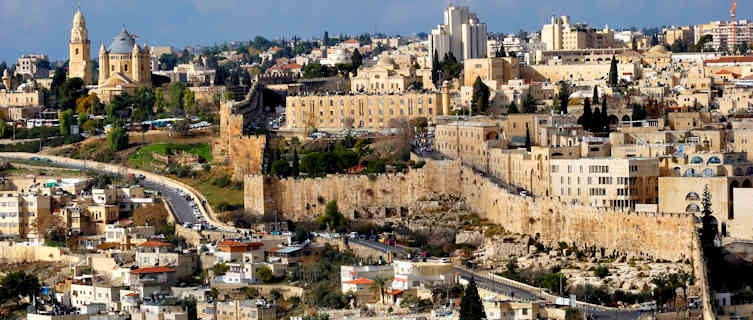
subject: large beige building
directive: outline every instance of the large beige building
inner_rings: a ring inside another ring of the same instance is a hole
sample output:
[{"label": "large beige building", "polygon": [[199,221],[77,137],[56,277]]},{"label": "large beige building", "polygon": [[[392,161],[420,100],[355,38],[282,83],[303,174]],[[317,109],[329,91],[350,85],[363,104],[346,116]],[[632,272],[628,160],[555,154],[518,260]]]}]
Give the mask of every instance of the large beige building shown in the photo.
[{"label": "large beige building", "polygon": [[472,87],[478,77],[488,86],[494,90],[505,84],[509,81],[520,77],[520,68],[518,58],[512,57],[504,58],[489,58],[467,59],[464,64],[464,86]]},{"label": "large beige building", "polygon": [[12,191],[0,193],[0,237],[34,237],[38,236],[38,232],[36,222],[37,219],[45,219],[51,215],[51,199],[48,195],[44,195],[37,193],[23,193]]},{"label": "large beige building", "polygon": [[69,45],[69,69],[68,78],[73,78],[77,77],[82,79],[86,85],[93,84],[93,64],[91,60],[91,45],[88,36],[88,32],[84,16],[78,9],[74,16]]},{"label": "large beige building", "polygon": [[434,92],[407,92],[401,93],[378,95],[367,94],[288,96],[286,106],[287,128],[305,129],[310,127],[321,128],[346,128],[346,120],[353,120],[352,126],[358,128],[387,128],[391,119],[412,119],[421,117],[425,118],[431,122],[435,121],[436,116],[446,114],[449,107],[443,105],[440,93]]},{"label": "large beige building", "polygon": [[584,158],[579,159],[554,159],[550,160],[551,168],[551,195],[566,201],[575,200],[593,207],[620,208],[634,209],[636,204],[643,204],[656,203],[658,196],[656,190],[659,168],[657,159],[650,159]]},{"label": "large beige building", "polygon": [[99,54],[99,77],[98,96],[103,103],[108,103],[113,97],[123,93],[134,94],[136,89],[143,87],[152,85],[151,79],[150,53],[147,46],[139,47],[136,43],[135,36],[129,33],[124,28],[120,33],[116,35],[108,49],[102,43]]},{"label": "large beige building", "polygon": [[563,50],[594,48],[610,48],[614,46],[614,32],[606,27],[602,30],[596,30],[586,25],[578,24],[571,24],[569,15],[560,17],[552,16],[551,23],[543,26],[541,33],[541,39],[546,45],[547,50]]},{"label": "large beige building", "polygon": [[398,66],[396,62],[391,57],[384,55],[377,64],[371,67],[363,67],[359,68],[357,75],[351,78],[351,92],[355,93],[360,92],[378,93],[401,92],[407,90],[408,86],[419,79],[415,76],[415,71],[411,65]]},{"label": "large beige building", "polygon": [[34,82],[29,82],[21,84],[14,90],[11,89],[11,80],[7,70],[4,71],[3,80],[4,84],[0,88],[0,107],[26,107],[39,106],[44,104],[44,95],[36,86]]}]

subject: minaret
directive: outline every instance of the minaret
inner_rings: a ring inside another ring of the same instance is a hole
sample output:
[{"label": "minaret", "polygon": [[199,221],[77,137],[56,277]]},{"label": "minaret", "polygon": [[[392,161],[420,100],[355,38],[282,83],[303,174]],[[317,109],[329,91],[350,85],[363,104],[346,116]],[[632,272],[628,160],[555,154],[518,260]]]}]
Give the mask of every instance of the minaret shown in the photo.
[{"label": "minaret", "polygon": [[98,81],[100,86],[106,82],[109,77],[110,68],[109,63],[109,55],[103,43],[100,48],[99,57],[99,77]]},{"label": "minaret", "polygon": [[731,45],[728,45],[728,49],[732,52],[736,52],[737,48],[737,33],[736,12],[736,1],[732,0],[731,15],[731,22],[732,26],[731,30],[732,34],[732,40]]},{"label": "minaret", "polygon": [[69,45],[69,71],[68,78],[80,77],[86,84],[92,84],[93,66],[91,62],[91,47],[84,17],[79,8],[74,16]]}]

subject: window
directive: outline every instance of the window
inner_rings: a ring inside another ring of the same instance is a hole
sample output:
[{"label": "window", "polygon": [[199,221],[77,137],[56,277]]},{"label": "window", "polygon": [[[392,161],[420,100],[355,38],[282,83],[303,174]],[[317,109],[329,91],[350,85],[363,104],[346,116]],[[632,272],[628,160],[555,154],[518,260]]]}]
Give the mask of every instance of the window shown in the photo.
[{"label": "window", "polygon": [[698,201],[700,198],[698,194],[694,192],[691,192],[687,194],[685,199],[689,201]]}]

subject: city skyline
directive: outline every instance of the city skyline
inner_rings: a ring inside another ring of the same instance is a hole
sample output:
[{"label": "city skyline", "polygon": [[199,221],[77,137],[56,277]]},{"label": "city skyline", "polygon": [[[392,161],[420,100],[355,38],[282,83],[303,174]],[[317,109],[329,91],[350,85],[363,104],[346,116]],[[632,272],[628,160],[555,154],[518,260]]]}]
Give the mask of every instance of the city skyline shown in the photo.
[{"label": "city skyline", "polygon": [[[410,3],[388,0],[382,3],[360,3],[353,5],[341,0],[330,1],[325,9],[312,1],[296,1],[282,4],[233,0],[206,1],[202,0],[179,1],[166,3],[137,0],[128,2],[106,3],[94,1],[80,1],[81,9],[86,17],[93,48],[97,48],[102,43],[108,44],[124,25],[132,32],[140,36],[139,42],[152,46],[171,45],[178,48],[193,45],[208,45],[236,40],[248,40],[258,35],[274,39],[296,35],[304,39],[319,37],[326,30],[332,35],[376,32],[407,35],[429,31],[442,21],[442,12],[450,1],[417,0]],[[679,5],[668,0],[658,1],[636,0],[626,9],[618,0],[570,1],[565,5],[558,1],[548,0],[523,3],[512,1],[466,0],[451,3],[469,6],[488,27],[490,32],[516,32],[520,29],[538,31],[552,14],[572,16],[574,22],[587,23],[595,27],[657,27],[663,25],[682,25],[729,19],[729,3],[691,0]],[[41,1],[6,0],[0,3],[0,26],[4,31],[0,36],[0,60],[12,65],[20,55],[32,53],[46,53],[53,60],[66,60],[71,21],[78,2],[71,0]],[[746,19],[751,9],[741,5],[738,9],[738,19]],[[508,14],[510,10],[517,10],[518,14]]]}]

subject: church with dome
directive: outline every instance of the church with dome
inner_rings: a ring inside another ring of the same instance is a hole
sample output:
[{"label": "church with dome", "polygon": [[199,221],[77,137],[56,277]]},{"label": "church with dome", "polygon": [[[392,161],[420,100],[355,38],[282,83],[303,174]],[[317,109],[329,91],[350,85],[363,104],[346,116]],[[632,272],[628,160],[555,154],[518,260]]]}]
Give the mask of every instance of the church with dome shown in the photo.
[{"label": "church with dome", "polygon": [[358,69],[357,75],[351,78],[351,91],[355,92],[382,93],[399,92],[405,91],[411,83],[419,80],[416,76],[416,71],[412,64],[401,66],[396,63],[389,55],[383,55],[379,60],[376,65],[369,67],[363,66]]},{"label": "church with dome", "polygon": [[[150,54],[147,46],[140,47],[136,42],[136,36],[128,32],[124,27],[113,39],[108,47],[102,44],[99,51],[99,67],[97,88],[95,92],[103,103],[109,103],[113,97],[126,93],[133,95],[138,88],[152,86],[151,77]],[[84,80],[84,84],[93,84],[93,66],[90,56],[90,43],[84,17],[79,9],[75,15],[71,33],[70,48],[69,77],[79,77]]]}]

